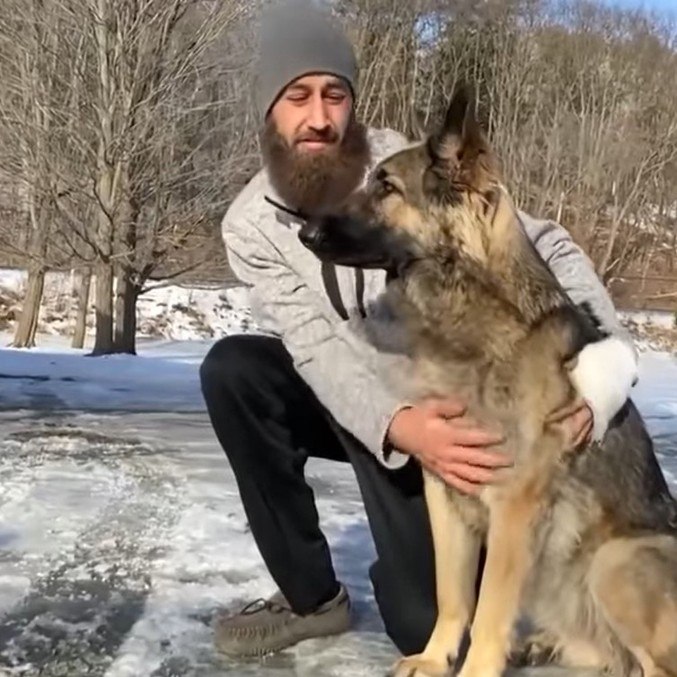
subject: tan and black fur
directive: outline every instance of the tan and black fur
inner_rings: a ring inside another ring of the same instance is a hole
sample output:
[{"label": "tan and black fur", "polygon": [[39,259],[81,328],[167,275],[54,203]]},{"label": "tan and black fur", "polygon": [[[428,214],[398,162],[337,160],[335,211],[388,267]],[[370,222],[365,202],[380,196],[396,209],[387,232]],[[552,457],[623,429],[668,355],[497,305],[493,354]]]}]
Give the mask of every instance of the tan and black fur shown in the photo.
[{"label": "tan and black fur", "polygon": [[[596,666],[617,677],[636,674],[677,677],[677,509],[659,467],[641,417],[630,399],[612,422],[603,442],[577,451],[567,449],[564,431],[553,415],[572,406],[578,397],[569,374],[582,347],[604,337],[592,318],[568,298],[527,237],[501,180],[495,156],[475,119],[465,91],[455,94],[442,129],[424,142],[407,148],[379,164],[365,189],[355,196],[344,212],[306,224],[299,237],[320,259],[342,265],[387,269],[392,306],[402,317],[416,374],[415,395],[459,396],[467,400],[470,416],[490,427],[500,423],[507,437],[504,448],[514,461],[497,483],[487,486],[478,498],[460,494],[424,470],[426,496],[435,549],[438,620],[424,653],[403,658],[392,670],[395,676],[450,675],[466,628],[470,628],[471,645],[459,673],[463,677],[499,677],[513,647],[515,623],[524,613],[537,629],[552,657],[566,665]],[[486,545],[486,561],[478,597],[474,589],[481,545]]]}]

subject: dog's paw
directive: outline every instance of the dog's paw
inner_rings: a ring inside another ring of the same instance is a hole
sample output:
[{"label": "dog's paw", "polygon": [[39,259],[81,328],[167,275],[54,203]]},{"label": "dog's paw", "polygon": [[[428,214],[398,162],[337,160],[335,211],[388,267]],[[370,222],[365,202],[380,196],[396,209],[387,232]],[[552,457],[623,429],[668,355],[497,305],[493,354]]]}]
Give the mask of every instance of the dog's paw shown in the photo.
[{"label": "dog's paw", "polygon": [[423,654],[419,654],[402,658],[395,664],[391,670],[387,673],[388,677],[449,677],[454,673],[452,669],[455,661],[454,657],[449,657],[446,661],[440,662],[426,658]]},{"label": "dog's paw", "polygon": [[503,670],[492,666],[480,666],[482,667],[464,665],[457,677],[501,677]]},{"label": "dog's paw", "polygon": [[476,651],[472,657],[469,653],[459,672],[457,673],[457,677],[501,677],[506,666],[504,661],[497,660],[484,655],[478,655]]}]

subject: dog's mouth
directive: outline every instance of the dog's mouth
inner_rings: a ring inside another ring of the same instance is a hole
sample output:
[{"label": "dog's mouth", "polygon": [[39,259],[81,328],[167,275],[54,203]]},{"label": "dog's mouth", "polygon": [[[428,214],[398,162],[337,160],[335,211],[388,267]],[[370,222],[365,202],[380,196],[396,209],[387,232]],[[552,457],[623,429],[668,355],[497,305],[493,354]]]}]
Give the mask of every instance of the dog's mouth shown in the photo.
[{"label": "dog's mouth", "polygon": [[302,244],[316,255],[321,261],[337,265],[367,269],[383,269],[390,272],[400,271],[411,262],[412,258],[403,237],[399,237],[391,229],[379,224],[366,224],[359,220],[349,216],[329,216],[307,221],[300,230],[298,236]]}]

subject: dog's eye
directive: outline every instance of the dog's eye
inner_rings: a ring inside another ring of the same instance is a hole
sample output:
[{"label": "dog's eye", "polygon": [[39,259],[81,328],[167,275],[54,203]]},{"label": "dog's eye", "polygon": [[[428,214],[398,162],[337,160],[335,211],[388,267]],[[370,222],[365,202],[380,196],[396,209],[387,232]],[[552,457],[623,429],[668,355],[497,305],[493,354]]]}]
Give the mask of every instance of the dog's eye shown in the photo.
[{"label": "dog's eye", "polygon": [[389,179],[381,179],[381,188],[384,195],[398,194],[402,194],[402,192],[398,185],[393,181]]},{"label": "dog's eye", "polygon": [[392,194],[397,194],[404,195],[404,188],[400,180],[395,176],[391,174],[384,168],[380,168],[373,174],[372,183],[374,197],[384,198]]}]

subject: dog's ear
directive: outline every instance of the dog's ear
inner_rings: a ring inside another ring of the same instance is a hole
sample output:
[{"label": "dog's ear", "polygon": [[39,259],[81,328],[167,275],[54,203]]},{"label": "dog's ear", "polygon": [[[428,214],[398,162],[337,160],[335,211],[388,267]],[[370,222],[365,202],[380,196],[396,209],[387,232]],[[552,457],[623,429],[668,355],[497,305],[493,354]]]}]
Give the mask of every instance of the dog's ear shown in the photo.
[{"label": "dog's ear", "polygon": [[449,104],[439,138],[441,143],[452,143],[447,153],[457,153],[464,147],[477,147],[482,144],[483,138],[476,117],[474,97],[468,86],[462,82],[456,89]]},{"label": "dog's ear", "polygon": [[492,178],[496,178],[498,171],[497,160],[477,119],[472,91],[464,83],[457,87],[447,110],[443,125],[436,135],[430,138],[429,147],[434,162],[437,176],[441,175],[451,183],[483,192]]}]

